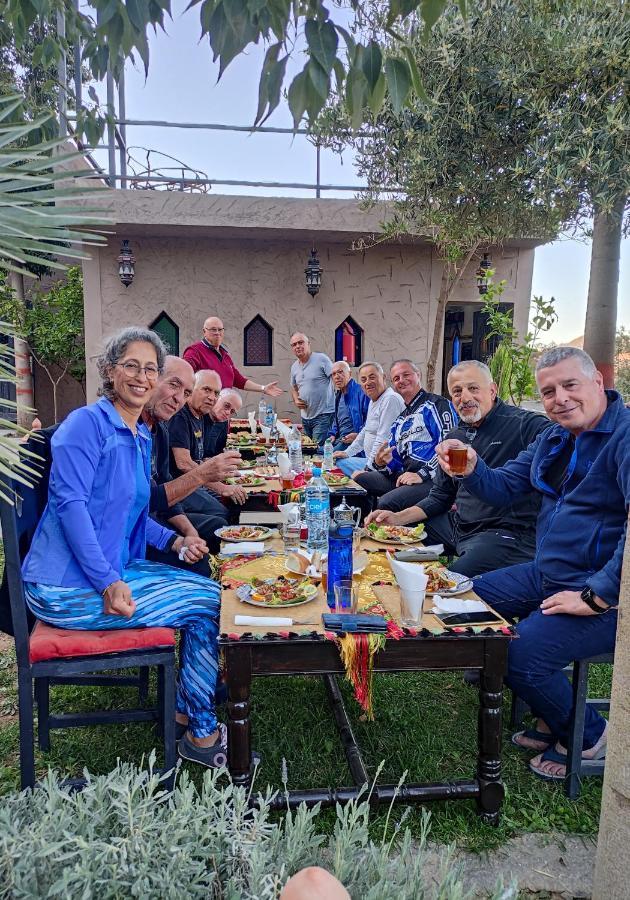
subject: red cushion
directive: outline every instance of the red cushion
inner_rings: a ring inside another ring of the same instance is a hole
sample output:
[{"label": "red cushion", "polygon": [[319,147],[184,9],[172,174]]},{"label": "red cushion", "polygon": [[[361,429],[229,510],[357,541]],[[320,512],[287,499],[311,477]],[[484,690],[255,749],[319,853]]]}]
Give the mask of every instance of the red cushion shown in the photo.
[{"label": "red cushion", "polygon": [[175,643],[175,631],[170,627],[156,627],[102,630],[73,630],[53,627],[41,621],[37,621],[30,637],[29,657],[31,663],[58,658],[65,658],[115,653],[125,651],[167,647],[173,647]]}]

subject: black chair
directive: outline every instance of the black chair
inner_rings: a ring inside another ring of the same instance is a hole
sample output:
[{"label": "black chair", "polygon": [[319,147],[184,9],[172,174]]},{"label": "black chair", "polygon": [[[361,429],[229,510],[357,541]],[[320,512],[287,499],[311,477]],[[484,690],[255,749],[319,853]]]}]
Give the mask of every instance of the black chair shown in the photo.
[{"label": "black chair", "polygon": [[[156,721],[163,740],[165,771],[173,770],[176,762],[175,729],[175,636],[172,628],[145,628],[98,631],[59,629],[38,621],[30,628],[21,573],[21,554],[24,550],[24,536],[30,537],[39,517],[35,492],[20,485],[16,487],[23,496],[14,506],[0,499],[0,517],[5,554],[5,566],[17,660],[21,783],[22,789],[35,786],[33,690],[38,704],[38,734],[40,747],[44,750],[50,749],[50,729],[147,721]],[[142,699],[147,697],[149,669],[156,665],[158,676],[158,707],[57,714],[51,714],[49,708],[49,687],[55,684],[137,685]],[[140,667],[139,676],[110,675],[102,673]]]},{"label": "black chair", "polygon": [[[573,666],[569,666],[564,670],[572,674],[573,706],[571,716],[567,756],[566,775],[564,789],[567,796],[571,799],[576,799],[580,796],[582,776],[589,775],[603,776],[606,760],[583,760],[582,755],[586,705],[601,711],[610,711],[610,699],[588,698],[588,683],[589,665],[594,664],[611,664],[614,660],[614,653],[609,653],[574,661]],[[511,725],[516,728],[522,723],[522,719],[529,709],[528,705],[519,697],[513,695],[511,715]]]}]

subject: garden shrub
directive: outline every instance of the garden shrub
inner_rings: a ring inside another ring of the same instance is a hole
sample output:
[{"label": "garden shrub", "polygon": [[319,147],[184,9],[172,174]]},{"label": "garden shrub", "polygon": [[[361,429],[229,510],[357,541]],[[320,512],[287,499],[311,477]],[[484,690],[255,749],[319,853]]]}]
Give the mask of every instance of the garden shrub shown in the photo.
[{"label": "garden shrub", "polygon": [[[423,884],[426,829],[420,842],[413,842],[410,833],[399,823],[377,844],[368,835],[369,805],[366,798],[338,809],[333,834],[326,836],[316,832],[317,807],[309,811],[303,806],[271,820],[269,806],[271,790],[259,798],[259,806],[249,807],[246,791],[225,782],[224,773],[207,770],[198,790],[185,771],[179,773],[173,793],[165,792],[151,760],[148,772],[121,762],[111,774],[93,777],[86,773],[87,785],[81,792],[70,792],[50,771],[39,788],[4,797],[0,811],[0,898],[207,898],[229,900],[277,898],[288,878],[304,866],[321,864],[343,881],[353,898],[364,900],[463,900],[469,895],[460,882],[461,873],[446,857],[439,884]],[[496,889],[495,900],[517,897],[514,889]]]}]

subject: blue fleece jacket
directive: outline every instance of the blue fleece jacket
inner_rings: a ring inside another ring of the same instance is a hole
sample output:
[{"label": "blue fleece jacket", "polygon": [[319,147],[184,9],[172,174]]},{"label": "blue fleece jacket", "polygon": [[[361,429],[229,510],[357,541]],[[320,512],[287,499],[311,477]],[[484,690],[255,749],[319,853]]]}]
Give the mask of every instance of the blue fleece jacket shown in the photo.
[{"label": "blue fleece jacket", "polygon": [[491,470],[479,457],[474,473],[464,480],[466,487],[484,501],[496,506],[506,506],[534,488],[543,496],[537,524],[537,545],[535,564],[540,572],[545,586],[556,589],[579,590],[589,586],[610,605],[618,605],[622,561],[630,499],[630,413],[616,391],[607,391],[609,402],[606,411],[596,428],[584,432],[577,437],[562,489],[558,492],[547,483],[546,476],[550,466],[569,440],[569,432],[557,424],[541,433],[530,446],[501,468]]},{"label": "blue fleece jacket", "polygon": [[[346,391],[343,395],[353,426],[353,430],[358,434],[365,424],[370,399],[353,379],[350,379]],[[330,431],[330,436],[334,438],[337,437],[339,429],[338,422],[338,409],[341,396],[340,392],[335,392],[335,412],[332,425]]]},{"label": "blue fleece jacket", "polygon": [[[52,463],[47,504],[22,567],[24,581],[63,587],[94,588],[100,593],[110,584],[120,579],[123,566],[122,557],[129,515],[136,497],[137,460],[138,448],[131,432],[109,400],[103,398],[96,403],[73,411],[55,433],[52,442]],[[145,558],[146,541],[163,551],[176,535],[149,518],[145,506],[129,538],[129,559]],[[150,480],[151,437],[145,425],[138,424],[138,439],[146,476]]]}]

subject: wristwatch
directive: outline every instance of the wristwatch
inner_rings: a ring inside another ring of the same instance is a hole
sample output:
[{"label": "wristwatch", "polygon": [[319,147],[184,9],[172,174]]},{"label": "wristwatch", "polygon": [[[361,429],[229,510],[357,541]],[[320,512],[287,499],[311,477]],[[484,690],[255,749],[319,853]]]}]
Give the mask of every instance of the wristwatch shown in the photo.
[{"label": "wristwatch", "polygon": [[587,586],[581,591],[580,598],[585,602],[588,607],[598,614],[605,613],[609,607],[602,607],[594,601],[595,593],[591,587]]}]

